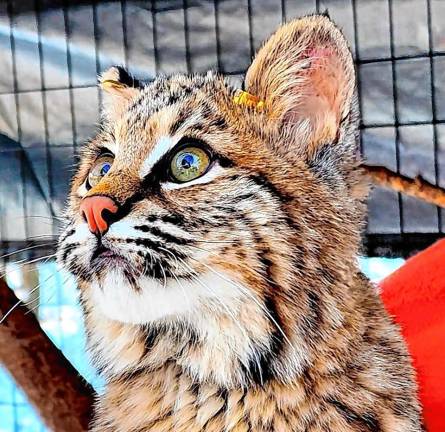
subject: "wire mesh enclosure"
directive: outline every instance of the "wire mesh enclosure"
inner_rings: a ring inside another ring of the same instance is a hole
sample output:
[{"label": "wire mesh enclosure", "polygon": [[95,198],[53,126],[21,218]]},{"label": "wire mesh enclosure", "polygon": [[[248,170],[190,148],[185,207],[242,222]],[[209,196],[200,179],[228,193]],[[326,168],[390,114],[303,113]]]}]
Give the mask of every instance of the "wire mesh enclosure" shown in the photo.
[{"label": "wire mesh enclosure", "polygon": [[[74,282],[59,275],[53,261],[37,263],[34,258],[52,258],[62,213],[78,152],[85,141],[94,135],[100,116],[101,94],[97,86],[97,75],[111,65],[122,65],[139,78],[149,81],[159,74],[198,73],[213,69],[227,75],[235,86],[242,87],[244,74],[258,48],[280,23],[308,13],[327,12],[343,30],[349,41],[356,60],[360,109],[362,115],[360,148],[367,164],[386,167],[407,177],[421,176],[430,183],[445,187],[445,17],[445,0],[154,0],[150,1],[38,0],[0,0],[0,195],[0,271],[10,275],[9,285],[18,292],[25,285],[28,290],[25,304],[36,313],[44,330],[89,382],[97,379],[86,360],[79,308],[76,304]],[[407,255],[428,245],[445,233],[445,212],[439,208],[389,190],[375,188],[369,198],[369,217],[364,236],[365,252],[370,255]],[[3,424],[12,425],[14,431],[40,432],[47,430],[36,419],[25,398],[14,386],[9,376],[0,368],[0,432]],[[22,258],[31,262],[19,272],[17,264],[4,261],[20,262]],[[15,286],[11,277],[15,272],[25,279]],[[26,247],[26,252],[11,254]]]},{"label": "wire mesh enclosure", "polygon": [[[90,1],[8,0],[0,3],[0,173],[0,246],[6,252],[34,242],[38,251],[54,249],[48,240],[57,237],[58,218],[62,211],[78,149],[93,134],[98,121],[101,96],[96,86],[97,75],[112,64],[124,65],[138,77],[151,81],[157,74],[192,73],[215,69],[230,77],[236,85],[242,86],[243,75],[260,43],[282,22],[309,13],[327,11],[345,32],[356,58],[362,119],[361,132],[361,150],[368,164],[384,166],[409,177],[420,175],[431,183],[445,186],[445,23],[445,2],[437,0],[256,0]],[[444,233],[444,212],[438,208],[395,192],[376,188],[370,196],[368,222],[364,241],[369,254],[407,254],[432,242]]]}]

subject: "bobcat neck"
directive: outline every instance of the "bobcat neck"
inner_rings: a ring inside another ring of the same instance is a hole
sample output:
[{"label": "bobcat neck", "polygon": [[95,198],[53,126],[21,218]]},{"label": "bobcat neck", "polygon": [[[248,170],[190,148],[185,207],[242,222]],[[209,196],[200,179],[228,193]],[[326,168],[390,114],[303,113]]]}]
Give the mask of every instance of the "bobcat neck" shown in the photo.
[{"label": "bobcat neck", "polygon": [[259,298],[249,302],[241,296],[225,302],[224,306],[208,303],[188,312],[182,316],[173,318],[169,317],[144,325],[124,323],[107,318],[95,308],[86,311],[86,320],[89,337],[89,344],[98,368],[110,379],[124,379],[128,376],[148,372],[161,374],[167,361],[172,363],[195,383],[210,383],[225,389],[262,385],[277,376],[282,380],[291,381],[294,376],[300,374],[309,362],[309,346],[305,336],[294,326],[286,326],[281,318],[276,306],[270,298],[266,301]]},{"label": "bobcat neck", "polygon": [[[117,377],[147,370],[152,371],[159,369],[167,362],[172,361],[196,383],[211,383],[226,389],[240,387],[261,386],[274,379],[284,382],[291,382],[313,364],[320,354],[340,356],[345,354],[355,339],[363,334],[365,322],[357,311],[357,295],[351,287],[355,282],[351,277],[355,272],[352,262],[350,272],[322,269],[314,257],[312,269],[308,264],[305,276],[298,277],[297,270],[286,271],[286,261],[265,277],[253,268],[245,270],[244,275],[236,277],[221,266],[194,279],[191,287],[181,282],[181,288],[190,294],[175,298],[168,293],[176,287],[171,279],[163,286],[143,286],[144,293],[134,295],[135,301],[124,306],[113,303],[112,297],[120,298],[116,293],[126,293],[130,286],[105,286],[105,282],[87,286],[82,289],[90,347],[97,366],[108,377]],[[141,313],[137,309],[154,310],[146,315],[148,320],[141,324],[126,323],[113,317],[119,316],[118,307],[125,309],[126,317]],[[211,298],[191,295],[201,290],[219,295]],[[107,292],[107,296],[98,298],[96,292]],[[317,278],[317,274],[324,274],[324,279]],[[162,310],[166,302],[170,308]],[[173,312],[169,309],[173,306],[178,306]],[[135,308],[134,312],[127,308]]]}]

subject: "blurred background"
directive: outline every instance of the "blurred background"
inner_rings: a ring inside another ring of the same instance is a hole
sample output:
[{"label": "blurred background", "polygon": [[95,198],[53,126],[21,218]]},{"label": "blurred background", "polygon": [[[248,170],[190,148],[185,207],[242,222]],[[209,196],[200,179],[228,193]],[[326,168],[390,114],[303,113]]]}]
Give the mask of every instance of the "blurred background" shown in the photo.
[{"label": "blurred background", "polygon": [[[367,164],[383,166],[409,177],[421,176],[431,183],[445,188],[445,0],[207,0],[135,1],[1,0],[0,5],[0,274],[38,317],[43,329],[85,378],[100,390],[101,383],[90,367],[84,351],[84,335],[74,280],[68,274],[58,271],[53,258],[60,220],[78,150],[94,133],[99,117],[101,95],[96,86],[97,74],[111,65],[123,65],[139,78],[151,81],[157,74],[192,73],[215,69],[227,75],[236,86],[241,86],[244,73],[259,46],[281,22],[309,13],[326,11],[343,29],[356,59],[361,113],[361,149]],[[376,282],[402,264],[405,258],[444,236],[444,210],[389,190],[375,188],[369,199],[369,216],[363,242],[362,268]],[[0,432],[46,430],[6,371],[0,368]]]}]

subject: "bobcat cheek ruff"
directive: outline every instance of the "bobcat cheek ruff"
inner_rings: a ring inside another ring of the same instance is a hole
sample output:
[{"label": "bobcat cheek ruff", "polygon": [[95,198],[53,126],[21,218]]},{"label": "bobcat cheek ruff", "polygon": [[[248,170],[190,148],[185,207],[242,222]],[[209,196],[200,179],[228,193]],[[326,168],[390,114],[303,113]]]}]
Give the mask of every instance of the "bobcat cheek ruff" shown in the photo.
[{"label": "bobcat cheek ruff", "polygon": [[[73,184],[68,211],[71,221],[60,241],[58,260],[78,278],[91,356],[106,380],[106,390],[98,402],[93,432],[131,431],[290,432],[346,431],[419,432],[421,428],[413,373],[397,327],[391,322],[371,284],[359,271],[357,262],[366,191],[358,166],[357,137],[358,126],[353,59],[341,32],[325,16],[311,16],[285,24],[262,47],[246,74],[245,91],[236,91],[224,78],[215,74],[162,77],[144,85],[119,68],[111,68],[99,78],[105,92],[101,129],[84,150]],[[89,210],[84,203],[92,196],[107,196],[119,209],[110,215],[102,213],[104,205]],[[101,237],[91,233],[93,225],[109,228]],[[89,224],[82,218],[82,211],[91,215]],[[112,159],[99,159],[112,150]]]}]

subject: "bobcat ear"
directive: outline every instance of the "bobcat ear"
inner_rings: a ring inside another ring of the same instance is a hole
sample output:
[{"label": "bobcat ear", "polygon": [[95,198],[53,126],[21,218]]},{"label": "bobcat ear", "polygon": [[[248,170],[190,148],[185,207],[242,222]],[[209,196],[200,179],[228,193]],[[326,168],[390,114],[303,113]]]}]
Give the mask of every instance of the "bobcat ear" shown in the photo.
[{"label": "bobcat ear", "polygon": [[283,131],[289,139],[287,145],[293,145],[304,146],[304,151],[313,155],[320,147],[337,139],[341,122],[350,113],[355,91],[355,74],[352,56],[344,36],[328,17],[321,15],[313,15],[287,23],[278,29],[258,52],[246,75],[246,90],[265,102],[267,110],[272,118],[278,121]]},{"label": "bobcat ear", "polygon": [[103,116],[109,120],[118,119],[128,105],[128,102],[139,94],[142,87],[140,81],[131,76],[124,68],[118,66],[114,66],[103,72],[99,79],[99,85],[104,92],[105,92],[103,105]]}]

